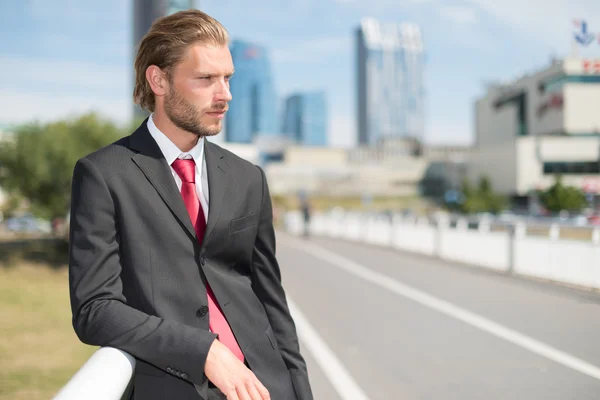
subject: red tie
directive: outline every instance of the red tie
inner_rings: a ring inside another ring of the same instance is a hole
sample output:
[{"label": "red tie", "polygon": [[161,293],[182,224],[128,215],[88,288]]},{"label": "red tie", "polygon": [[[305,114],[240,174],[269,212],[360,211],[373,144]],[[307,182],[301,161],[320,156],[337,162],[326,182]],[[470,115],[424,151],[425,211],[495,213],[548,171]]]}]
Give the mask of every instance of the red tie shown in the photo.
[{"label": "red tie", "polygon": [[[197,234],[198,240],[201,245],[205,232],[206,222],[203,210],[197,194],[195,180],[195,163],[193,159],[177,159],[173,162],[172,167],[182,180],[181,194]],[[207,281],[206,286],[208,300],[209,314],[209,325],[212,332],[218,334],[218,339],[225,345],[243,362],[244,358],[243,354],[223,313],[216,301],[214,294]]]}]

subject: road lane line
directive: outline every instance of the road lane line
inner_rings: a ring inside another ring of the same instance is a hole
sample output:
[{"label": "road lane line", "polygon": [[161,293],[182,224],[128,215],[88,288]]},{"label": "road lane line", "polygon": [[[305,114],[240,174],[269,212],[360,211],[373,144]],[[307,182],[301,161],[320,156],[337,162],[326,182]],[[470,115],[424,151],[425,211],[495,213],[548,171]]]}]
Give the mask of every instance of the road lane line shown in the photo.
[{"label": "road lane line", "polygon": [[594,378],[600,380],[600,368],[583,360],[526,335],[511,329],[484,317],[395,280],[385,275],[371,270],[347,258],[330,251],[318,245],[304,241],[300,243],[296,239],[286,238],[282,243],[287,246],[309,254],[347,272],[386,289],[408,299],[486,332],[574,370]]},{"label": "road lane line", "polygon": [[295,304],[288,295],[288,305],[296,326],[299,338],[304,345],[308,349],[338,393],[343,400],[368,400],[369,398],[359,386],[332,351]]}]

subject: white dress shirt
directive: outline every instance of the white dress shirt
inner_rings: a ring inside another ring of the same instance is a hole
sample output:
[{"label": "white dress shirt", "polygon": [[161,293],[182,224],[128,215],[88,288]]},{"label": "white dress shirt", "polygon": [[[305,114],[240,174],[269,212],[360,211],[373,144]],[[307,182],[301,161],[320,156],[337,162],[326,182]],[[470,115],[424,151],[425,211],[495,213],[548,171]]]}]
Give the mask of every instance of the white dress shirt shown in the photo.
[{"label": "white dress shirt", "polygon": [[161,150],[171,170],[174,179],[179,190],[181,191],[182,181],[171,165],[177,158],[184,159],[193,159],[196,165],[195,170],[195,178],[197,194],[204,212],[205,220],[208,221],[209,201],[208,182],[206,164],[204,156],[204,138],[200,138],[195,146],[188,152],[183,152],[163,133],[158,129],[153,121],[152,113],[148,119],[147,126],[149,131]]}]

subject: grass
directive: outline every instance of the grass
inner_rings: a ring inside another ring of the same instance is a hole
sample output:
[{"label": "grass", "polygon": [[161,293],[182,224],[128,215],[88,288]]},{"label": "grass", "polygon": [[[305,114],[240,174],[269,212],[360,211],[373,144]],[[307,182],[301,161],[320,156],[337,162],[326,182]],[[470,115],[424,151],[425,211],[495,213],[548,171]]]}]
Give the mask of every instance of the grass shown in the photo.
[{"label": "grass", "polygon": [[[593,228],[585,227],[561,227],[559,231],[559,239],[565,240],[582,241],[589,242],[592,240],[593,232]],[[548,227],[536,226],[538,227],[527,226],[527,236],[536,237],[543,237],[548,238],[550,233],[550,228]],[[494,226],[490,229],[494,232],[506,232],[506,226]]]},{"label": "grass", "polygon": [[15,259],[13,256],[8,263],[0,261],[0,400],[21,400],[50,399],[60,389],[91,355],[97,348],[81,344],[72,329],[68,290],[67,267]]},{"label": "grass", "polygon": [[[431,207],[428,201],[415,196],[399,197],[374,197],[369,204],[363,204],[363,200],[359,197],[335,197],[314,195],[309,197],[310,203],[314,210],[326,210],[333,207],[340,207],[350,210],[380,210],[410,208],[418,212],[422,212]],[[297,196],[273,196],[273,205],[287,210],[298,209],[300,204]]]}]

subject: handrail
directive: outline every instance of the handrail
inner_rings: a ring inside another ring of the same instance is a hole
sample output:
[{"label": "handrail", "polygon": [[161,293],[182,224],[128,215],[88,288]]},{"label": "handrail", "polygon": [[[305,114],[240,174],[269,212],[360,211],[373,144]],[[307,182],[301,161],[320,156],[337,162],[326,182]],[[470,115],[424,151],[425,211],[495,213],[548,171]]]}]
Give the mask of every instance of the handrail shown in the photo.
[{"label": "handrail", "polygon": [[77,399],[96,400],[119,400],[126,397],[128,394],[136,363],[135,358],[123,351],[112,347],[102,347],[96,351],[57,394],[52,400],[73,400]]}]

